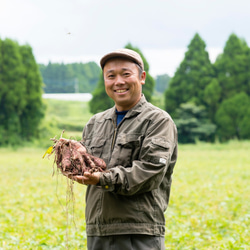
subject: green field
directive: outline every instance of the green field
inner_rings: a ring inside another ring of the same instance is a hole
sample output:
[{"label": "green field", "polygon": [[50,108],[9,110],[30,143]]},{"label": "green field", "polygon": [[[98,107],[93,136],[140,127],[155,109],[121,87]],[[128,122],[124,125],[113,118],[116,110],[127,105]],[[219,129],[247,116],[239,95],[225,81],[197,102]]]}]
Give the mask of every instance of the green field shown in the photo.
[{"label": "green field", "polygon": [[89,107],[87,102],[71,101],[63,101],[50,99],[46,99],[45,104],[47,108],[45,117],[44,122],[44,126],[50,124],[55,125],[56,128],[52,129],[53,133],[53,138],[55,135],[60,136],[62,130],[65,130],[65,136],[72,136],[77,139],[81,139],[81,134],[83,127],[91,117],[93,115],[89,111]]},{"label": "green field", "polygon": [[[214,144],[180,145],[178,162],[175,168],[169,207],[166,213],[166,234],[165,241],[166,249],[250,249],[249,245],[250,239],[250,188],[249,184],[250,178],[250,142],[242,142],[232,141],[227,144]],[[53,177],[53,156],[49,159],[42,159],[45,149],[41,147],[26,147],[14,150],[10,148],[0,148],[0,165],[1,169],[0,182],[0,249],[86,249],[86,241],[84,211],[85,186],[74,184],[74,202],[69,202],[69,192],[66,178],[55,173]],[[75,116],[82,115],[83,124],[90,116],[88,111],[85,118],[80,107],[75,107]],[[82,132],[72,131],[76,136],[80,136]],[[72,123],[73,117],[66,120]],[[60,116],[59,107],[57,116]],[[81,121],[75,120],[78,125]],[[72,116],[69,111],[68,116]]]}]

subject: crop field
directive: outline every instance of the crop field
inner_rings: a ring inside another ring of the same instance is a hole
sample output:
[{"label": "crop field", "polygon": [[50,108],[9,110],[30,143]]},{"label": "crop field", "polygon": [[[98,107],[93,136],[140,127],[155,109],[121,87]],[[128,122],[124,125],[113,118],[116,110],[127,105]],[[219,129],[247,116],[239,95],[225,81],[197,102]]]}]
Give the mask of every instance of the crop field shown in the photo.
[{"label": "crop field", "polygon": [[[166,234],[165,241],[166,249],[249,249],[250,235],[250,201],[249,197],[250,191],[249,183],[250,177],[250,142],[231,142],[225,145],[217,144],[180,145],[179,150],[179,159],[174,171],[171,197],[169,207],[166,213]],[[1,169],[0,182],[0,249],[86,249],[86,241],[84,211],[85,186],[75,183],[73,187],[74,191],[74,200],[70,195],[66,178],[56,173],[53,169],[53,157],[41,159],[45,149],[37,148],[25,148],[16,150],[6,149],[0,149],[0,165]]]},{"label": "crop field", "polygon": [[[232,141],[226,144],[213,144],[199,143],[195,145],[180,145],[178,160],[174,171],[170,203],[165,215],[166,219],[166,228],[165,243],[166,249],[175,250],[231,249],[244,250],[250,249],[250,141],[237,142]],[[11,249],[30,249],[34,250],[53,249],[86,249],[85,219],[84,215],[85,207],[85,193],[86,187],[77,183],[73,185],[74,197],[71,197],[68,183],[66,178],[56,172],[53,166],[53,157],[42,159],[45,150],[44,146],[35,146],[14,149],[10,148],[0,148],[0,250]],[[56,131],[58,138],[62,130],[66,127],[65,137],[71,136],[80,139],[82,127],[91,116],[86,103],[68,102],[47,101],[48,109],[46,115],[46,121],[52,120],[60,125]]]}]

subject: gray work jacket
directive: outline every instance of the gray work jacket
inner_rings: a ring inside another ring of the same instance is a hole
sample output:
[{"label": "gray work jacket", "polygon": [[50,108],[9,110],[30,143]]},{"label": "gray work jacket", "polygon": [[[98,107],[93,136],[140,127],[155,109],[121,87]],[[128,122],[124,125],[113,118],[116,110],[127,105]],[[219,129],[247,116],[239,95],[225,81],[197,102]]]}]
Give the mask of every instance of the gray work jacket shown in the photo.
[{"label": "gray work jacket", "polygon": [[86,230],[88,236],[101,236],[123,234],[144,234],[160,236],[164,236],[165,232],[165,221],[164,212],[167,207],[169,199],[171,183],[171,177],[177,157],[177,132],[175,124],[168,113],[158,108],[147,102],[143,95],[140,100],[125,116],[118,126],[116,126],[116,118],[115,107],[93,116],[84,128],[83,133],[83,140],[89,152],[95,156],[101,158],[106,162],[108,171],[105,173],[101,174],[99,185],[88,185],[86,195]]}]

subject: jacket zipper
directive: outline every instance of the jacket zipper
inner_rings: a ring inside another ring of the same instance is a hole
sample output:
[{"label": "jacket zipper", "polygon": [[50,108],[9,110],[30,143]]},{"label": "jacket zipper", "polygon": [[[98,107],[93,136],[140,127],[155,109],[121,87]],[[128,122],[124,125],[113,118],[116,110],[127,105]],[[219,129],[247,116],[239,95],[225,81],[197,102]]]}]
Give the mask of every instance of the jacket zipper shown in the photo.
[{"label": "jacket zipper", "polygon": [[122,120],[118,125],[119,126],[114,125],[117,124],[114,122],[117,122],[112,119],[112,121],[114,128],[114,133],[111,146],[111,153],[113,151],[115,142],[116,140],[118,129],[125,119],[124,117]]},{"label": "jacket zipper", "polygon": [[116,138],[117,134],[117,127],[116,127],[114,122],[112,118],[112,122],[114,127],[114,132],[111,145],[111,153],[110,153],[108,162],[110,162],[113,150]]},{"label": "jacket zipper", "polygon": [[117,126],[115,126],[115,124],[112,118],[112,122],[114,127],[114,133],[111,146],[111,153],[113,151],[115,142],[116,141],[117,131]]},{"label": "jacket zipper", "polygon": [[117,129],[116,127],[114,133],[111,147],[111,151],[113,151],[114,147],[115,140],[116,140],[117,133]]}]

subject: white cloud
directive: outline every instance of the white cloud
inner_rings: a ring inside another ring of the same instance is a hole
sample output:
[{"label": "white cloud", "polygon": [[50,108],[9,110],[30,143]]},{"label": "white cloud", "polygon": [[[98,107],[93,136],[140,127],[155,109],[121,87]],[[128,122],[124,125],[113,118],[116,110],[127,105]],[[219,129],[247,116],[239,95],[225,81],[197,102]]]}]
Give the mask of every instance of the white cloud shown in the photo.
[{"label": "white cloud", "polygon": [[[150,66],[150,73],[154,76],[167,73],[172,77],[183,59],[187,46],[196,32],[198,32],[207,45],[207,49],[212,63],[221,51],[229,36],[233,31],[240,37],[244,38],[250,44],[250,34],[249,30],[250,14],[249,16],[250,1],[244,0],[233,1],[219,0],[192,0],[188,1],[184,0],[169,1],[163,0],[146,1],[140,0],[104,0],[57,0],[21,0],[0,0],[0,39],[8,37],[17,40],[20,44],[28,43],[33,49],[34,54],[38,63],[59,62],[81,62],[94,61],[98,63],[102,55],[111,50],[123,47],[129,42],[141,49]],[[68,31],[72,35],[67,35]]]}]

